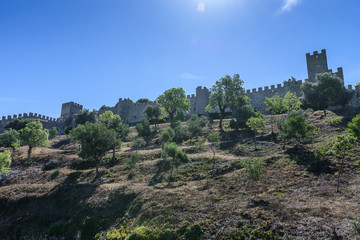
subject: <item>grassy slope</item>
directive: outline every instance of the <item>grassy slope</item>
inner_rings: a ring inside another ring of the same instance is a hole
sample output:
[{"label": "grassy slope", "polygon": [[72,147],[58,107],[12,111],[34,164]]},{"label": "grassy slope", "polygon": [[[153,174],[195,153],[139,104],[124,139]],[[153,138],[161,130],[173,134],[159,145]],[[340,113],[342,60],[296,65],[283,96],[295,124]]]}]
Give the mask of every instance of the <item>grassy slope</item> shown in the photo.
[{"label": "grassy slope", "polygon": [[[336,179],[334,174],[339,168],[333,156],[327,157],[328,161],[317,167],[312,164],[314,150],[317,144],[329,142],[344,131],[345,125],[332,126],[324,123],[321,112],[316,112],[308,119],[319,128],[314,143],[305,145],[304,150],[300,152],[290,144],[284,150],[281,143],[275,143],[270,136],[270,125],[259,137],[259,150],[254,152],[251,133],[242,130],[235,139],[228,128],[228,141],[224,141],[217,153],[218,164],[216,170],[212,170],[211,160],[212,154],[207,143],[202,151],[194,152],[192,147],[184,144],[183,148],[188,152],[191,162],[181,166],[174,172],[176,181],[170,186],[167,185],[168,172],[160,171],[158,165],[161,160],[161,148],[154,143],[148,148],[133,150],[130,143],[124,143],[122,150],[118,152],[120,160],[116,163],[109,163],[102,168],[102,177],[94,180],[94,170],[92,166],[78,158],[76,154],[77,146],[71,144],[64,135],[54,140],[50,148],[37,148],[34,152],[34,161],[30,164],[25,160],[26,147],[20,148],[15,155],[12,170],[12,175],[0,183],[0,239],[15,239],[28,235],[37,238],[44,237],[51,223],[61,221],[67,223],[66,232],[71,236],[81,228],[86,217],[94,219],[94,227],[104,231],[122,226],[130,230],[141,225],[155,225],[160,226],[167,223],[176,228],[185,222],[191,223],[200,223],[205,232],[204,239],[225,239],[233,232],[248,226],[255,227],[270,224],[271,228],[282,232],[291,239],[347,239],[354,239],[350,232],[350,221],[359,217],[360,205],[358,199],[360,183],[358,177],[360,159],[358,146],[348,153],[352,157],[347,160],[345,172],[342,176],[341,191],[336,193]],[[250,180],[239,162],[255,157],[263,157],[265,161],[264,176],[258,181]],[[141,153],[143,158],[140,164],[140,171],[133,179],[128,179],[128,171],[124,170],[123,159],[135,151]],[[57,159],[59,163],[56,169],[43,171],[42,167],[51,159]],[[60,175],[52,180],[51,174],[55,171],[59,171]],[[165,123],[161,128],[167,128]]]}]

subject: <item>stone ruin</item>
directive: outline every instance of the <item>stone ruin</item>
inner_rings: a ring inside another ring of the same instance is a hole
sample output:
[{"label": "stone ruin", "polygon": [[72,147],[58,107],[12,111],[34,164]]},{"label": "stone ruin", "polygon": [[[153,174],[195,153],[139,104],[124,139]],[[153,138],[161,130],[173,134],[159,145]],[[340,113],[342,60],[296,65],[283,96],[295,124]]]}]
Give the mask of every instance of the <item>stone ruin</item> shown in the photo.
[{"label": "stone ruin", "polygon": [[[295,93],[300,98],[302,94],[301,87],[303,80],[290,80],[280,84],[250,89],[245,92],[250,99],[250,103],[254,109],[263,113],[266,113],[266,106],[264,102],[266,97],[272,97],[277,93],[283,98],[288,91]],[[49,129],[56,126],[61,134],[64,132],[64,123],[66,119],[82,112],[83,106],[73,102],[68,102],[63,104],[62,103],[61,115],[59,119],[55,119],[37,114],[27,113],[12,116],[4,117],[0,120],[0,132],[4,131],[4,126],[17,117],[29,118],[38,120],[42,122],[45,128]],[[109,110],[119,115],[125,123],[134,123],[138,122],[145,117],[144,111],[147,105],[157,105],[157,103],[152,101],[146,102],[134,102],[128,98],[126,99],[120,98],[115,106],[108,108],[99,110],[99,114]],[[337,76],[344,81],[343,69],[340,67],[333,73],[332,69],[328,69],[326,50],[324,48],[320,53],[316,50],[313,54],[307,53],[306,56],[308,77],[305,81],[315,82],[317,73],[318,74],[329,72]],[[190,108],[189,115],[196,114],[203,115],[207,114],[205,109],[209,102],[210,91],[205,87],[200,86],[196,88],[196,94],[187,95],[187,97],[190,101]],[[356,86],[354,89],[350,84],[347,90],[355,90],[355,95],[348,105],[356,108],[360,107],[360,87]]]}]

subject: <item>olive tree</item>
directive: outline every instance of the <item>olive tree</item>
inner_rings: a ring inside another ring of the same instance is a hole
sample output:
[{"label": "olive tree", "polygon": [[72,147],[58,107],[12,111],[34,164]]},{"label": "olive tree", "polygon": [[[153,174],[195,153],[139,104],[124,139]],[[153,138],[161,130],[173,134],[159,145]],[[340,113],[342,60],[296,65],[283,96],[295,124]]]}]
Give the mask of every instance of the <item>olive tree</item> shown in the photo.
[{"label": "olive tree", "polygon": [[113,149],[115,142],[118,141],[117,134],[114,129],[108,129],[105,125],[100,123],[95,123],[87,122],[83,125],[79,125],[78,127],[71,131],[71,137],[72,141],[79,143],[81,147],[78,155],[85,160],[95,161],[96,167],[96,175],[97,177],[99,172],[98,169],[100,164],[103,158],[109,150]]},{"label": "olive tree", "polygon": [[257,149],[256,144],[256,136],[259,131],[263,128],[265,127],[265,123],[263,118],[261,117],[250,117],[246,123],[249,128],[254,132],[254,140],[255,150]]},{"label": "olive tree", "polygon": [[329,107],[339,105],[346,105],[351,99],[353,95],[353,92],[349,91],[345,88],[343,80],[336,76],[330,73],[325,73],[316,75],[316,82],[310,82],[308,81],[302,84],[301,88],[304,94],[302,100],[305,107],[310,107],[316,110],[323,110],[326,117],[326,109]]},{"label": "olive tree", "polygon": [[19,145],[19,135],[18,131],[14,130],[15,129],[11,129],[4,132],[5,133],[0,134],[0,146],[1,146],[5,147],[10,148],[14,151],[16,146],[17,148]]},{"label": "olive tree", "polygon": [[0,155],[0,174],[5,175],[7,175],[9,172],[10,166],[12,161],[11,158],[11,153],[8,149],[7,151],[1,152]]},{"label": "olive tree", "polygon": [[186,98],[185,91],[181,88],[172,88],[168,90],[167,90],[157,98],[157,101],[164,110],[169,117],[171,122],[173,123],[176,112],[181,111],[187,113],[189,109],[190,105],[190,100]]},{"label": "olive tree", "polygon": [[32,149],[35,147],[47,146],[48,144],[48,135],[47,131],[43,130],[43,128],[42,124],[38,121],[35,121],[28,123],[25,128],[19,130],[19,136],[21,143],[21,144],[29,146],[28,151],[28,162],[29,160],[30,162],[31,158]]},{"label": "olive tree", "polygon": [[155,129],[157,128],[157,124],[158,124],[161,118],[162,114],[161,108],[158,106],[149,105],[145,108],[144,112],[148,119],[151,120],[155,123]]},{"label": "olive tree", "polygon": [[227,75],[219,80],[211,87],[210,91],[211,91],[209,99],[209,103],[206,108],[206,112],[210,112],[215,109],[218,109],[220,114],[220,120],[219,127],[221,131],[223,129],[222,122],[225,117],[227,109],[229,108],[233,111],[242,106],[249,103],[249,100],[245,93],[245,89],[242,86],[244,82],[240,78],[239,74],[234,74],[233,78],[232,76]]},{"label": "olive tree", "polygon": [[172,179],[173,172],[174,168],[178,166],[181,162],[187,162],[188,160],[186,153],[184,153],[182,149],[175,144],[177,143],[172,142],[170,143],[165,143],[162,151],[162,155],[164,159],[167,159],[169,157],[173,158],[170,160],[171,170],[169,178],[169,184]]}]

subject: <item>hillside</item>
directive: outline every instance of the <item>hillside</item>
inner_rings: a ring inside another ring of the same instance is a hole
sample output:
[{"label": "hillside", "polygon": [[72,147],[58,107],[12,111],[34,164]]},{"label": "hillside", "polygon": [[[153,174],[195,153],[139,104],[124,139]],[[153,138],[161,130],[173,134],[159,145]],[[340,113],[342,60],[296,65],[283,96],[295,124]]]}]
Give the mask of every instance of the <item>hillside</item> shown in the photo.
[{"label": "hillside", "polygon": [[[330,154],[320,157],[318,153],[329,149],[331,141],[344,132],[349,118],[345,117],[342,123],[334,124],[325,120],[322,112],[314,112],[307,119],[318,128],[312,142],[300,147],[288,142],[284,148],[282,143],[272,137],[270,124],[258,137],[258,150],[254,151],[253,134],[249,130],[241,129],[235,133],[226,126],[220,146],[216,153],[217,164],[214,170],[212,166],[212,154],[208,141],[201,149],[196,149],[191,142],[186,142],[181,145],[191,160],[174,170],[174,181],[168,185],[167,181],[169,174],[168,167],[161,157],[161,148],[157,140],[158,134],[154,135],[148,147],[133,149],[131,141],[123,143],[122,148],[116,153],[118,160],[113,163],[110,152],[105,163],[100,169],[102,176],[96,179],[94,165],[81,159],[76,155],[79,146],[70,142],[67,136],[59,136],[51,142],[50,147],[34,149],[33,160],[30,164],[26,159],[26,147],[19,148],[15,153],[10,175],[0,181],[0,239],[49,239],[49,234],[58,236],[62,239],[75,239],[81,235],[81,239],[90,239],[98,232],[98,239],[122,239],[131,232],[152,230],[152,234],[162,234],[163,239],[173,239],[176,234],[184,239],[248,239],[249,234],[255,235],[259,239],[357,239],[351,232],[351,221],[358,219],[360,215],[359,189],[360,149],[358,145],[346,154],[344,173],[341,174],[340,191],[336,192],[337,184],[337,176],[340,166],[336,158]],[[257,181],[248,177],[243,163],[254,158],[260,158],[264,160],[263,176]],[[142,158],[139,164],[140,169],[134,176],[124,167],[124,160],[135,152],[141,153]],[[206,128],[206,133],[219,131],[217,120],[211,126]],[[136,136],[136,130],[131,128],[130,141]],[[328,118],[336,118],[337,114],[330,112]],[[166,129],[170,124],[161,124],[160,129]],[[228,126],[229,119],[223,125]]]}]

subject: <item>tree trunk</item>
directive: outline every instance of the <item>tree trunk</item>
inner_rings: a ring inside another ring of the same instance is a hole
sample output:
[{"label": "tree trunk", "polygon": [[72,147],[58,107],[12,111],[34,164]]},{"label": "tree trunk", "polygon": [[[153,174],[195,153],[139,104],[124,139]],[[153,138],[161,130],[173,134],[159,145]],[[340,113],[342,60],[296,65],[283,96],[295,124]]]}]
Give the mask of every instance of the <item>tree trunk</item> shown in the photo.
[{"label": "tree trunk", "polygon": [[273,116],[271,116],[271,122],[272,134],[274,134],[273,125],[274,123]]},{"label": "tree trunk", "polygon": [[115,152],[115,148],[114,146],[113,151],[112,161],[115,161],[116,159]]},{"label": "tree trunk", "polygon": [[254,131],[254,138],[255,150],[257,150],[256,141],[256,131]]},{"label": "tree trunk", "polygon": [[213,153],[213,170],[215,167],[215,162],[216,164],[215,159],[215,150],[211,145],[211,149]]},{"label": "tree trunk", "polygon": [[99,175],[99,171],[98,168],[99,168],[98,164],[96,164],[96,179]]},{"label": "tree trunk", "polygon": [[28,157],[27,158],[29,159],[27,159],[30,163],[31,159],[32,146],[29,146],[28,153]]},{"label": "tree trunk", "polygon": [[324,109],[324,114],[325,118],[326,116],[327,112],[326,114],[326,109]]}]

